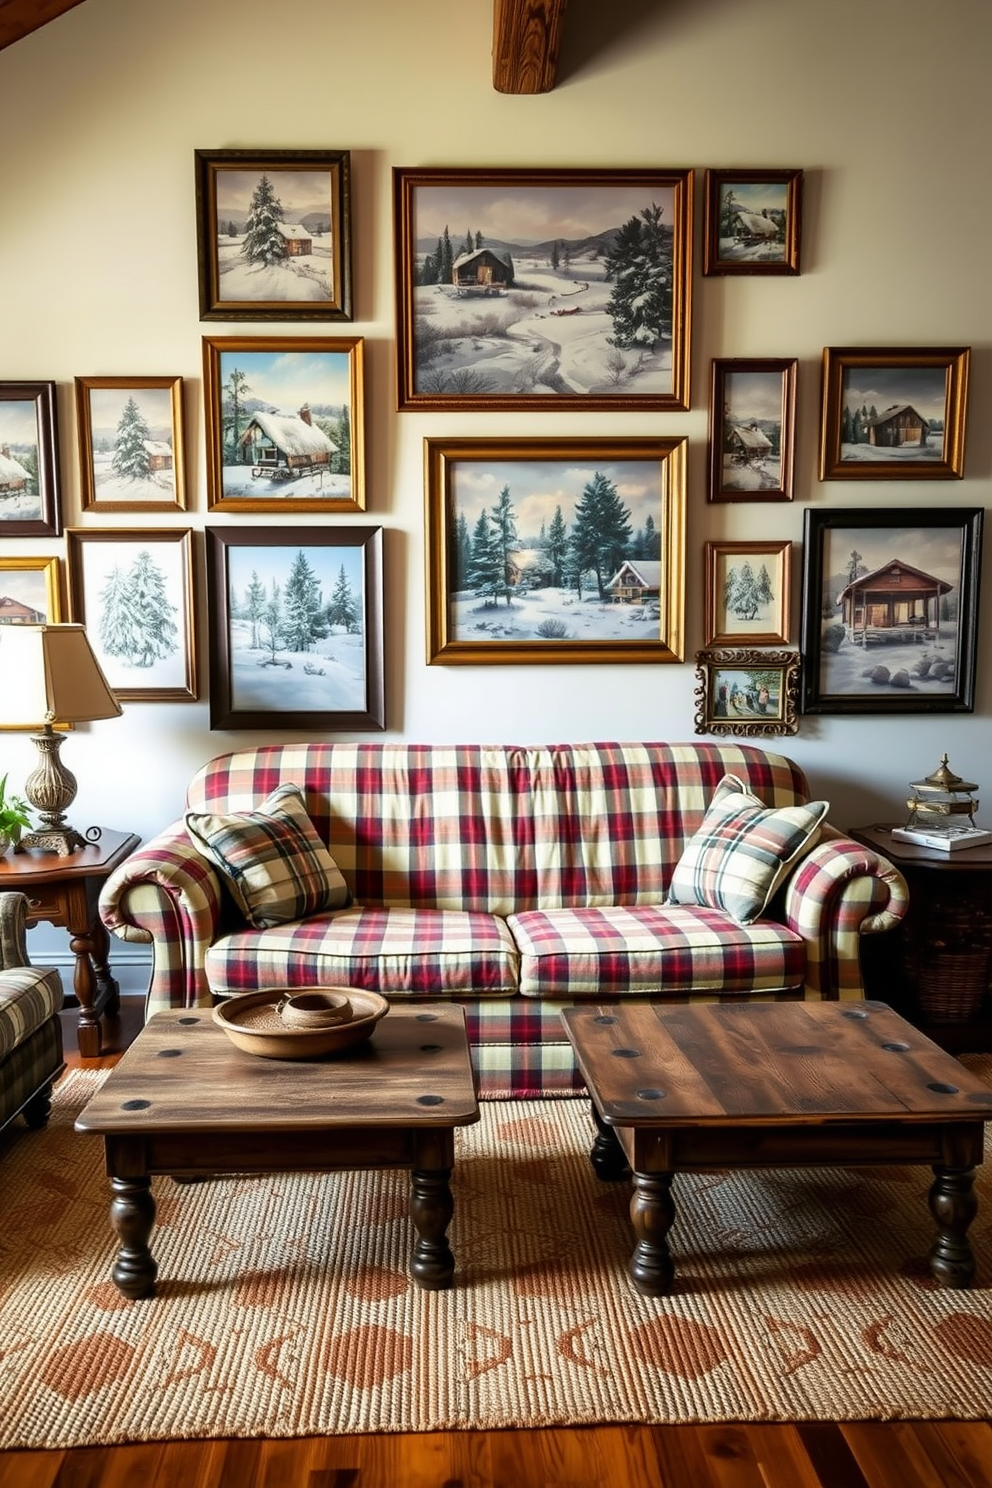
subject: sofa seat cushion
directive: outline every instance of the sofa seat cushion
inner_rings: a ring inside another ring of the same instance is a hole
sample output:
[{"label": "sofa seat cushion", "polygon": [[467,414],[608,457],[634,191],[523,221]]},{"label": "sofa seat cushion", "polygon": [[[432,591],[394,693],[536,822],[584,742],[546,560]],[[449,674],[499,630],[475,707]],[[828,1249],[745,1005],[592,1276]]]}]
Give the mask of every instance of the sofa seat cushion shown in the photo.
[{"label": "sofa seat cushion", "polygon": [[56,1015],[63,1004],[63,992],[60,975],[56,969],[45,971],[35,966],[6,969],[0,977],[0,1060],[6,1059],[10,1053]]},{"label": "sofa seat cushion", "polygon": [[261,931],[245,930],[223,936],[208,950],[204,967],[212,994],[224,996],[288,986],[348,985],[392,996],[508,996],[517,990],[519,955],[503,919],[483,912],[351,907],[343,911]]},{"label": "sofa seat cushion", "polygon": [[779,924],[768,921],[742,926],[721,911],[691,906],[630,906],[624,907],[530,911],[510,916],[507,921],[520,952],[520,993],[527,997],[600,997],[670,995],[717,990],[727,994],[749,994],[801,987],[806,969],[806,948],[800,936]]}]

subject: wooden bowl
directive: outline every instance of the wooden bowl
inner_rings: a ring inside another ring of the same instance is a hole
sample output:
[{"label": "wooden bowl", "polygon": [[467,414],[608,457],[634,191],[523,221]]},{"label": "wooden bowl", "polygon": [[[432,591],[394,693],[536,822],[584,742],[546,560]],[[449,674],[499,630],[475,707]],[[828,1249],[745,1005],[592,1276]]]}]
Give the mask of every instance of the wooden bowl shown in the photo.
[{"label": "wooden bowl", "polygon": [[[387,1000],[378,994],[358,989],[285,988],[234,996],[212,1008],[212,1018],[238,1048],[251,1055],[286,1060],[331,1057],[367,1040],[389,1008]],[[339,993],[346,992],[354,1014],[348,1022],[322,1028],[293,1028],[284,1023],[277,1006],[285,997],[330,990]]]}]

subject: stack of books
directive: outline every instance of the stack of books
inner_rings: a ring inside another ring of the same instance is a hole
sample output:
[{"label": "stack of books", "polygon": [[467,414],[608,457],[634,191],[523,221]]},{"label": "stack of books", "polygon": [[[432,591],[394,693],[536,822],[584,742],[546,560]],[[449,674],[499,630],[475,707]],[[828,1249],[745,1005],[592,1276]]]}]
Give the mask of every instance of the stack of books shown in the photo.
[{"label": "stack of books", "polygon": [[948,852],[973,847],[992,840],[992,831],[978,828],[971,825],[947,822],[922,826],[893,827],[890,835],[897,840]]}]

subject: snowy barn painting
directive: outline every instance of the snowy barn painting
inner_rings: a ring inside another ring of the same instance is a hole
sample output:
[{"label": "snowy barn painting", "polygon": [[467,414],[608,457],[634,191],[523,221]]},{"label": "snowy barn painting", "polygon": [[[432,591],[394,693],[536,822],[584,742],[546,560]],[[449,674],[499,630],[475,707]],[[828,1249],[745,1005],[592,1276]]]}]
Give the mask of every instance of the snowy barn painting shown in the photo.
[{"label": "snowy barn painting", "polygon": [[296,415],[272,414],[259,411],[254,414],[240,441],[243,462],[252,466],[252,478],[275,477],[283,481],[298,479],[306,473],[330,471],[332,458],[337,452],[337,447],[321,429],[314,426],[310,406],[304,405]]},{"label": "snowy barn painting", "polygon": [[706,171],[704,214],[704,274],[792,275],[800,272],[801,203],[803,176],[802,170],[772,170],[758,174],[744,170]]},{"label": "snowy barn painting", "polygon": [[3,445],[0,449],[0,496],[18,496],[27,492],[31,478],[29,472],[11,452],[9,446]]},{"label": "snowy barn painting", "polygon": [[854,480],[873,474],[895,478],[962,475],[966,405],[970,352],[968,348],[915,352],[862,352],[857,349],[827,348],[824,355],[825,416],[824,452],[821,462],[823,478],[847,477]]}]

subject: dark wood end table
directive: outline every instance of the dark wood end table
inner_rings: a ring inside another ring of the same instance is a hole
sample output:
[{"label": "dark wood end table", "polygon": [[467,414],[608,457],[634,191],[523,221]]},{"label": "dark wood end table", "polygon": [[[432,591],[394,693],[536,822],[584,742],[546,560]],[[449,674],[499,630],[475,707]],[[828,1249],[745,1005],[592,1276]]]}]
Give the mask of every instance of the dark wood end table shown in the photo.
[{"label": "dark wood end table", "polygon": [[156,1215],[150,1180],[156,1174],[190,1177],[238,1173],[407,1167],[411,1172],[410,1215],[416,1234],[409,1268],[414,1282],[431,1291],[451,1286],[455,1262],[446,1236],[454,1205],[449,1183],[454,1160],[454,1128],[479,1121],[479,1113],[463,1010],[454,1004],[393,1005],[368,1041],[335,1058],[286,1061],[254,1056],[236,1048],[206,1010],[161,1012],[151,1018],[76,1121],[76,1131],[102,1135],[112,1189],[111,1220],[121,1243],[112,1278],[123,1294],[134,1299],[152,1295],[158,1270],[148,1245]]},{"label": "dark wood end table", "polygon": [[115,1014],[119,1009],[119,988],[109,969],[109,937],[97,911],[101,886],[141,842],[136,835],[101,829],[98,838],[67,856],[35,849],[0,856],[0,890],[21,891],[28,897],[28,925],[44,921],[67,928],[75,959],[73,991],[79,1004],[78,1027],[78,1049],[82,1058],[99,1058],[101,1046],[100,1018],[104,1012]]},{"label": "dark wood end table", "polygon": [[636,1290],[656,1297],[670,1292],[675,1270],[666,1237],[676,1215],[671,1186],[676,1172],[732,1168],[929,1164],[934,1174],[928,1201],[938,1232],[929,1256],[932,1274],[946,1287],[968,1287],[974,1279],[975,1263],[966,1232],[975,1215],[974,1168],[983,1161],[984,1122],[992,1120],[992,1090],[885,1004],[872,1002],[725,1003],[664,1007],[609,1005],[563,1010],[562,1017],[592,1099],[597,1135],[590,1157],[601,1179],[632,1175],[631,1217],[637,1242],[628,1268]]}]

